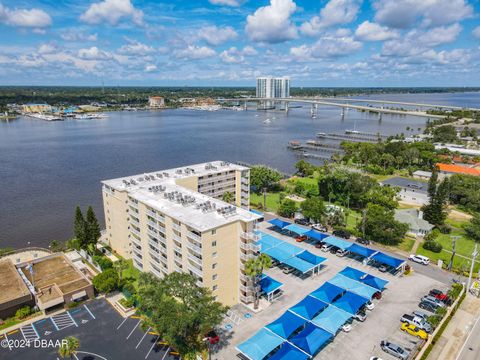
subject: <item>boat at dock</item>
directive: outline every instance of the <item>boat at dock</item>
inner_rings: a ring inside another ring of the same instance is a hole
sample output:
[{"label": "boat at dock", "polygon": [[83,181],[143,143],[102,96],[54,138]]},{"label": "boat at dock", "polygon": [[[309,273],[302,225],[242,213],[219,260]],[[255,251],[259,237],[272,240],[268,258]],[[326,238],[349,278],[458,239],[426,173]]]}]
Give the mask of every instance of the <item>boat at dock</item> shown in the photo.
[{"label": "boat at dock", "polygon": [[51,114],[33,113],[25,113],[24,115],[28,117],[29,117],[46,121],[63,121],[63,118],[60,116],[55,115]]},{"label": "boat at dock", "polygon": [[327,133],[329,134],[323,133],[318,133],[315,135],[319,138],[328,139],[333,139],[341,141],[344,140],[348,141],[367,142],[375,142],[383,139],[381,138],[383,137],[374,136],[370,136],[358,134],[349,134]]},{"label": "boat at dock", "polygon": [[103,113],[89,113],[87,114],[76,114],[74,117],[74,119],[79,120],[86,120],[99,119],[108,118],[108,115],[107,115]]}]

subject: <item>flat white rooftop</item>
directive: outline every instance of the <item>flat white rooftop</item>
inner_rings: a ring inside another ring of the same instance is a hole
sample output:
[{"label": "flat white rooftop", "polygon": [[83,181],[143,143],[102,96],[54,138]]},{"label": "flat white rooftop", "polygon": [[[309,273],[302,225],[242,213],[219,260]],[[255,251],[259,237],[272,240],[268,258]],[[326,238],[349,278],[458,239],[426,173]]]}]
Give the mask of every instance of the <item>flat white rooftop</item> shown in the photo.
[{"label": "flat white rooftop", "polygon": [[235,206],[176,184],[176,180],[193,176],[198,177],[212,174],[216,174],[232,170],[248,170],[247,167],[220,161],[211,162],[171,169],[102,181],[103,184],[119,191],[125,191],[133,198],[201,232],[206,231],[237,221],[251,222],[261,217],[247,210]]}]

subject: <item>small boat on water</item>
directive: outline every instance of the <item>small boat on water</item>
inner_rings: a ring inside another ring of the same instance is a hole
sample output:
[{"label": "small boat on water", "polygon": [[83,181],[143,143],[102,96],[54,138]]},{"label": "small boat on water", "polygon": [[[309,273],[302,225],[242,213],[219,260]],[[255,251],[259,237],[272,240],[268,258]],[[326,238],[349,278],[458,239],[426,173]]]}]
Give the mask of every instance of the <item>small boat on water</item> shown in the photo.
[{"label": "small boat on water", "polygon": [[74,117],[74,119],[79,120],[86,120],[97,119],[108,118],[108,115],[107,115],[103,113],[89,113],[87,114],[76,114]]},{"label": "small boat on water", "polygon": [[62,117],[55,115],[51,114],[33,113],[27,113],[23,115],[30,117],[47,121],[62,121],[63,119]]},{"label": "small boat on water", "polygon": [[287,148],[295,150],[303,148],[302,147],[302,143],[301,145],[300,141],[294,140],[290,140],[287,146]]},{"label": "small boat on water", "polygon": [[265,120],[262,122],[265,124],[270,124],[271,122],[271,120],[269,118]]},{"label": "small boat on water", "polygon": [[319,132],[315,135],[320,138],[328,136],[327,135],[327,134],[323,132]]}]

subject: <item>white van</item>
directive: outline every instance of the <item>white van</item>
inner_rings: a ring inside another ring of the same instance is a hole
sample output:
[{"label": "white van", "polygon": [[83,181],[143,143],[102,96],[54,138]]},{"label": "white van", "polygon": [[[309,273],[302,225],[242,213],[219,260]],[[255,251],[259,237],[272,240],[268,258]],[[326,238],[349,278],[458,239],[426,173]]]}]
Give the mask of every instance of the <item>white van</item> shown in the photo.
[{"label": "white van", "polygon": [[409,258],[410,260],[424,265],[428,265],[430,261],[428,257],[425,256],[412,254]]},{"label": "white van", "polygon": [[346,250],[338,249],[336,253],[337,256],[340,257],[344,257],[348,252],[348,250]]},{"label": "white van", "polygon": [[321,249],[324,252],[328,252],[332,247],[332,245],[328,244],[324,244]]}]

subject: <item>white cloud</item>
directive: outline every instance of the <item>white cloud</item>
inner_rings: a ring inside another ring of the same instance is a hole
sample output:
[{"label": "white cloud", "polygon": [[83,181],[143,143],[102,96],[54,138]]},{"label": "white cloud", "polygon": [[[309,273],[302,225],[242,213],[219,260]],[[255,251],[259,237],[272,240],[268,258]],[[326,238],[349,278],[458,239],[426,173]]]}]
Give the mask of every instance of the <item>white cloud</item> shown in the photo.
[{"label": "white cloud", "polygon": [[110,59],[112,58],[112,54],[108,52],[102,50],[95,46],[92,46],[94,47],[79,49],[78,52],[78,57],[85,60],[103,60]]},{"label": "white cloud", "polygon": [[139,42],[135,40],[129,39],[127,37],[128,44],[126,44],[122,46],[118,49],[118,53],[126,55],[133,55],[142,56],[156,52],[154,48],[145,44]]},{"label": "white cloud", "polygon": [[374,9],[376,10],[375,21],[381,24],[396,28],[407,28],[416,23],[418,19],[422,19],[422,25],[427,26],[436,26],[449,24],[469,17],[473,14],[473,8],[464,0],[376,0],[373,4]]},{"label": "white cloud", "polygon": [[257,52],[254,48],[250,46],[247,46],[242,49],[237,49],[236,47],[232,47],[227,50],[225,50],[221,53],[220,54],[220,58],[223,62],[228,63],[241,63],[245,61],[245,57],[252,56],[257,54]]},{"label": "white cloud", "polygon": [[210,3],[214,5],[219,5],[236,7],[240,6],[243,2],[242,0],[209,0]]},{"label": "white cloud", "polygon": [[58,47],[53,44],[41,44],[38,48],[38,54],[50,54],[58,51]]},{"label": "white cloud", "polygon": [[346,56],[356,52],[362,48],[362,43],[349,36],[338,37],[333,33],[322,37],[315,43],[312,46],[302,45],[298,47],[292,47],[290,50],[290,54],[301,60],[311,60],[315,58],[336,58]]},{"label": "white cloud", "polygon": [[366,41],[384,41],[390,39],[398,38],[399,36],[398,31],[389,29],[388,27],[384,27],[376,23],[372,23],[367,20],[358,26],[355,32],[356,37],[361,40]]},{"label": "white cloud", "polygon": [[76,30],[70,29],[60,34],[60,36],[63,40],[71,42],[96,41],[97,41],[98,37],[97,33],[93,34],[89,34]]},{"label": "white cloud", "polygon": [[10,9],[4,6],[0,2],[0,22],[10,26],[15,26],[29,28],[36,28],[38,29],[50,26],[52,24],[52,20],[49,14],[42,10],[34,8],[30,9]]},{"label": "white cloud", "polygon": [[157,66],[153,64],[147,64],[144,69],[145,72],[153,72],[157,70]]},{"label": "white cloud", "polygon": [[443,44],[450,43],[456,40],[462,29],[462,27],[458,23],[448,26],[444,26],[433,28],[423,33],[418,33],[417,30],[408,35],[412,38],[417,38],[417,41],[425,46],[432,47]]},{"label": "white cloud", "polygon": [[331,26],[350,23],[356,19],[360,6],[361,1],[357,0],[330,0],[320,12],[320,16],[315,16],[309,21],[302,24],[301,29],[302,32],[307,35],[312,36],[318,35],[322,30]]},{"label": "white cloud", "polygon": [[199,29],[198,34],[198,38],[205,40],[208,44],[213,46],[217,46],[228,41],[236,38],[237,34],[233,28],[229,26],[222,28],[213,25],[211,26],[206,26]]},{"label": "white cloud", "polygon": [[296,3],[292,0],[270,0],[270,5],[258,8],[253,15],[248,15],[245,30],[251,40],[270,43],[278,43],[293,39],[297,37],[297,30],[294,24],[291,22],[290,17],[296,10]]},{"label": "white cloud", "polygon": [[143,12],[135,8],[132,4],[130,0],[106,0],[90,5],[86,12],[81,15],[80,19],[85,22],[91,24],[99,24],[105,22],[107,22],[112,25],[116,25],[122,18],[131,18],[134,24],[141,26],[143,23]]},{"label": "white cloud", "polygon": [[477,26],[472,32],[472,33],[475,38],[480,39],[480,26]]},{"label": "white cloud", "polygon": [[216,53],[214,50],[208,47],[204,46],[200,46],[188,45],[186,48],[177,50],[173,53],[174,57],[181,59],[191,60],[192,59],[202,59],[214,56]]}]

